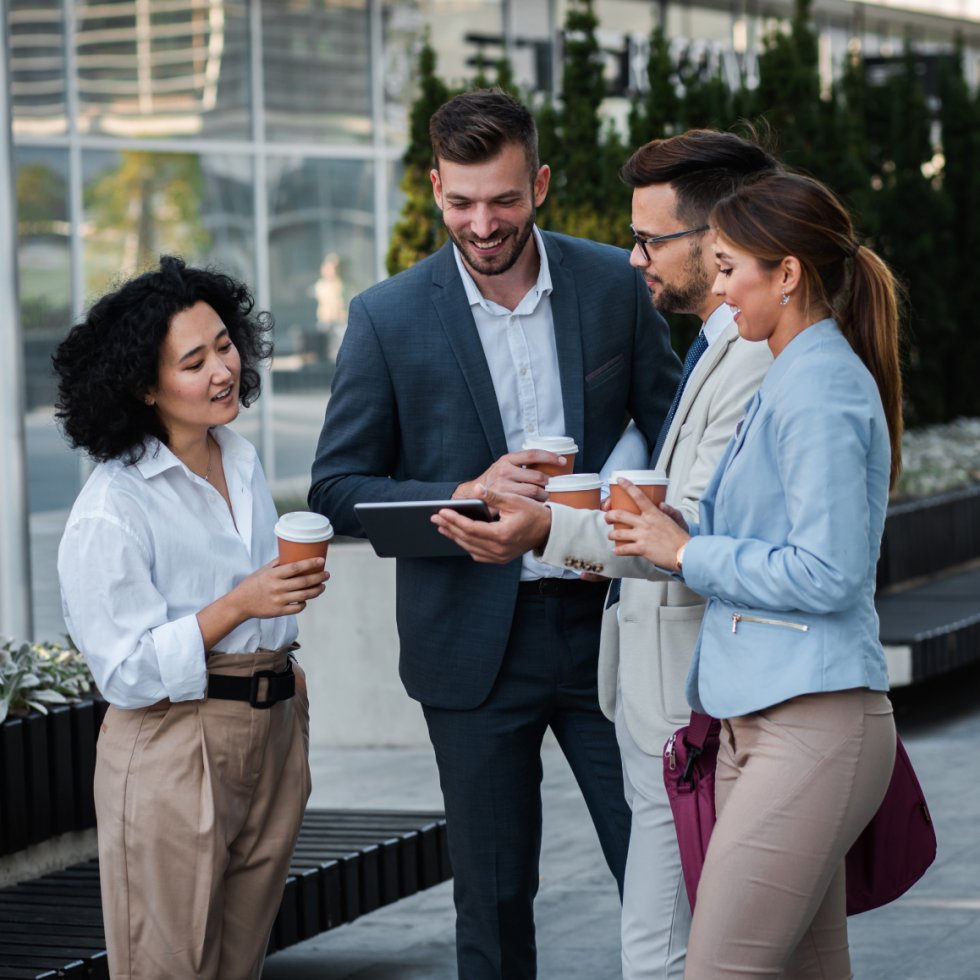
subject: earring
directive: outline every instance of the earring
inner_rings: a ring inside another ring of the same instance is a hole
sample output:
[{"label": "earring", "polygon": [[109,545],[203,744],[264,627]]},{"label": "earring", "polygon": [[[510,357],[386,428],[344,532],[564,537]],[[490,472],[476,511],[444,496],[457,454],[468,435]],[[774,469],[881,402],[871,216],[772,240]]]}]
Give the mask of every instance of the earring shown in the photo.
[{"label": "earring", "polygon": [[779,305],[785,306],[789,303],[790,299],[790,295],[786,293],[783,293]]},{"label": "earring", "polygon": [[144,399],[145,403],[148,407],[153,407],[155,403],[154,399],[150,396],[146,396]]}]

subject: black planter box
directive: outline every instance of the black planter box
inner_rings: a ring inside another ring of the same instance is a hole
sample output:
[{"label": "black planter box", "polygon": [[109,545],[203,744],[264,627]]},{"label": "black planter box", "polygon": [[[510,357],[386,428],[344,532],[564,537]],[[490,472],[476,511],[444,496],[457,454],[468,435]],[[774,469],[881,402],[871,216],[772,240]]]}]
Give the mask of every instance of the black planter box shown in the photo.
[{"label": "black planter box", "polygon": [[107,706],[102,699],[86,699],[76,704],[54,706],[47,716],[33,712],[23,717],[8,718],[0,727],[0,857],[63,833],[87,829],[95,826],[93,783],[97,734]]},{"label": "black planter box", "polygon": [[888,510],[877,572],[877,585],[879,589],[932,575],[980,558],[980,484],[967,488],[891,505]]}]

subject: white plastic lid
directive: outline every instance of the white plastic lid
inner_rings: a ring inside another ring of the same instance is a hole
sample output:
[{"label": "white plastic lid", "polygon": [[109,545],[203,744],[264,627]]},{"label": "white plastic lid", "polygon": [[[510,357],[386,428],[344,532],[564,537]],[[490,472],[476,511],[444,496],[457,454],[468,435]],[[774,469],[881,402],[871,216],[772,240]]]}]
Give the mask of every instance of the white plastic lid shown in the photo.
[{"label": "white plastic lid", "polygon": [[538,449],[548,451],[559,455],[577,453],[578,447],[572,438],[564,435],[556,436],[543,435],[534,437],[526,437],[522,445],[522,450]]},{"label": "white plastic lid", "polygon": [[610,477],[610,484],[617,483],[621,476],[636,485],[669,485],[669,480],[665,471],[659,470],[614,470]]},{"label": "white plastic lid", "polygon": [[580,474],[567,474],[550,477],[545,489],[549,494],[561,492],[588,491],[599,489],[602,482],[598,473],[582,473]]},{"label": "white plastic lid", "polygon": [[334,535],[334,531],[328,518],[320,514],[303,511],[286,513],[280,517],[275,527],[276,536],[285,540],[298,543],[312,543],[330,540]]}]

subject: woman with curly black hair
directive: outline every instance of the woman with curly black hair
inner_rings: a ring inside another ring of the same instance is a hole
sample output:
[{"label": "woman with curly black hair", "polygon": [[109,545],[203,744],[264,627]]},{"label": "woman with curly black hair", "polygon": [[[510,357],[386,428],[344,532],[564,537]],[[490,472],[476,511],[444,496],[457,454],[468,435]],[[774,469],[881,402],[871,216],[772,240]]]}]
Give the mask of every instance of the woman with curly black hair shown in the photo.
[{"label": "woman with curly black hair", "polygon": [[98,301],[58,348],[53,362],[60,381],[56,416],[70,442],[99,462],[72,508],[59,551],[58,564],[65,620],[110,707],[100,733],[95,783],[102,895],[110,972],[115,980],[142,978],[258,978],[310,788],[307,702],[302,672],[293,670],[297,612],[325,589],[322,557],[279,566],[274,531],[276,510],[253,446],[226,426],[259,394],[258,362],[270,354],[271,316],[256,311],[247,287],[225,275],[164,256],[158,269],[140,275]]}]

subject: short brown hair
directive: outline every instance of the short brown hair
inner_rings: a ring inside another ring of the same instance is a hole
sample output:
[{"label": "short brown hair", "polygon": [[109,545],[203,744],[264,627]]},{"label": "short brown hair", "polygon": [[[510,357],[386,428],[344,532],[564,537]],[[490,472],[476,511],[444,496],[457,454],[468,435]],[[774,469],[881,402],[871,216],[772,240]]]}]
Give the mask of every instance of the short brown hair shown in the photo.
[{"label": "short brown hair", "polygon": [[508,143],[522,146],[532,177],[538,170],[537,132],[533,116],[521,102],[499,88],[473,90],[462,93],[440,107],[431,117],[429,127],[430,138],[433,151],[433,168],[438,169],[440,160],[463,164],[481,163],[496,157]]},{"label": "short brown hair", "polygon": [[636,150],[620,171],[623,181],[632,188],[641,188],[656,184],[670,184],[676,194],[677,218],[690,227],[705,225],[712,207],[724,197],[734,192],[746,177],[780,169],[778,161],[761,146],[731,133],[707,129],[693,129],[675,136],[653,140]]}]

